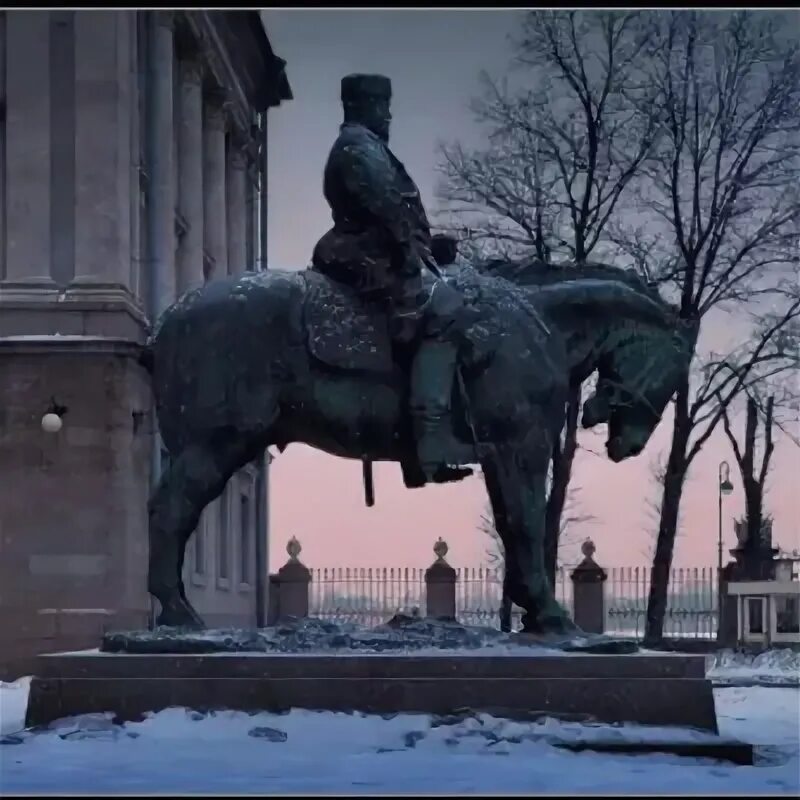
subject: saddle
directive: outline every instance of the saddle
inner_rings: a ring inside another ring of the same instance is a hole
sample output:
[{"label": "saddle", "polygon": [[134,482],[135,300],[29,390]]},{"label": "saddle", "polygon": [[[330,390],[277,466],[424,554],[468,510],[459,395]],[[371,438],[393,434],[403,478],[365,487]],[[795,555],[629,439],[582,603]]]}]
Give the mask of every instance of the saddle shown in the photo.
[{"label": "saddle", "polygon": [[[337,269],[341,270],[343,279],[348,279],[354,272],[344,267],[362,257],[366,240],[371,242],[376,234],[369,232],[354,242],[351,237],[335,235],[330,230],[320,241],[315,249],[313,263],[326,263],[328,275],[312,267],[304,273],[307,286],[304,316],[308,350],[313,357],[328,366],[346,371],[357,371],[388,374],[395,370],[388,320],[385,308],[377,298],[371,301],[365,298],[365,292],[357,293],[344,282],[335,279],[332,274],[338,277]],[[432,238],[432,255],[439,266],[451,265],[456,256],[456,241],[451,237],[439,234]],[[425,272],[422,283],[432,284],[432,276]],[[367,274],[367,270],[360,269],[354,274],[361,275]]]},{"label": "saddle", "polygon": [[307,287],[304,309],[304,323],[309,353],[315,358],[328,366],[346,371],[356,371],[389,374],[395,370],[387,314],[380,302],[365,300],[348,287],[312,269],[303,272]]}]

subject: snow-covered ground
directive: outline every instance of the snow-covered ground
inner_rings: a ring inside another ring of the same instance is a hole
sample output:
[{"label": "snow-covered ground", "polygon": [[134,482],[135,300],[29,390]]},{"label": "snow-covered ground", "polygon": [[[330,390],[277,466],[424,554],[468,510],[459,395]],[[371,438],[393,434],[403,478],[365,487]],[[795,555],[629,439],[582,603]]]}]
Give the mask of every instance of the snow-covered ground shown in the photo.
[{"label": "snow-covered ground", "polygon": [[713,681],[715,685],[729,685],[744,686],[751,685],[774,686],[789,686],[800,687],[800,652],[787,648],[779,648],[756,654],[749,654],[725,649],[713,655],[707,666],[707,677]]},{"label": "snow-covered ground", "polygon": [[0,745],[0,793],[386,793],[549,793],[798,794],[800,790],[800,690],[796,688],[728,687],[714,690],[721,735],[759,744],[757,764],[751,767],[666,755],[626,756],[568,752],[554,748],[551,741],[615,737],[619,740],[703,739],[709,734],[634,726],[589,725],[545,720],[535,723],[518,723],[483,715],[437,726],[428,715],[373,716],[296,710],[284,715],[225,712],[208,715],[172,708],[140,722],[115,727],[107,717],[95,715],[60,721],[44,732],[15,734],[23,724],[29,681],[0,685],[0,727],[6,737]]}]

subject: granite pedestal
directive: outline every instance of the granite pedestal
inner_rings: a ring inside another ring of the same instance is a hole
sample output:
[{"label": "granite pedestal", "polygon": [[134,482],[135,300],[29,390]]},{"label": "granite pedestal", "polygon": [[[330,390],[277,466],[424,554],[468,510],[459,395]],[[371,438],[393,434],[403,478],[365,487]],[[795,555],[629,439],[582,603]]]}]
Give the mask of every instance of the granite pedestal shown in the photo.
[{"label": "granite pedestal", "polygon": [[178,706],[200,710],[283,711],[292,708],[376,713],[415,712],[443,714],[467,708],[520,720],[546,716],[610,723],[629,722],[697,728],[717,733],[712,686],[705,676],[705,656],[673,654],[604,655],[584,654],[469,654],[445,652],[435,655],[401,654],[286,654],[242,653],[136,655],[128,653],[71,653],[40,656],[37,676],[32,680],[27,725],[40,725],[62,717],[93,712],[113,712],[119,720],[137,720],[147,713]]}]

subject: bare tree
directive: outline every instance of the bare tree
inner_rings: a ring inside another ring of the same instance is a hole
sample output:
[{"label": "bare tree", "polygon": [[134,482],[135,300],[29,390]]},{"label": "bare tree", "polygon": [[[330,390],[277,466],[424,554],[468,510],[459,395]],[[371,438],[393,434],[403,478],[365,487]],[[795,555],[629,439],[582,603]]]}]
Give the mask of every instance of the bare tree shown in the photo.
[{"label": "bare tree", "polygon": [[[667,590],[683,487],[692,462],[724,416],[734,398],[768,377],[796,368],[796,351],[786,346],[786,332],[800,319],[800,298],[789,278],[797,266],[800,160],[800,63],[797,45],[781,37],[779,16],[772,13],[662,12],[643,80],[659,88],[658,108],[662,110],[662,132],[638,183],[638,211],[646,211],[649,242],[643,242],[641,227],[628,238],[617,229],[615,239],[635,261],[636,248],[668,244],[654,260],[661,265],[661,277],[674,288],[683,318],[704,320],[711,311],[735,313],[734,323],[744,328],[744,343],[724,356],[709,355],[676,394],[672,435],[662,493],[659,526],[648,605],[645,641],[655,643],[662,639]],[[760,324],[748,324],[747,310],[760,317]]]},{"label": "bare tree", "polygon": [[[510,79],[515,79],[517,89],[482,74],[483,96],[472,103],[475,115],[488,131],[488,146],[470,152],[459,144],[443,145],[439,194],[448,226],[459,230],[474,250],[492,256],[533,255],[545,263],[559,257],[582,263],[603,243],[603,235],[621,199],[653,147],[660,124],[654,111],[655,91],[638,77],[654,31],[650,13],[634,12],[533,11],[527,14],[520,34],[513,42],[514,57]],[[576,451],[581,386],[570,387],[564,429],[552,452],[552,478],[546,513],[545,544],[548,575],[554,576],[563,515]]]},{"label": "bare tree", "polygon": [[759,422],[758,406],[754,397],[747,397],[744,441],[742,447],[732,429],[728,408],[723,409],[723,423],[726,434],[731,444],[744,486],[747,533],[745,539],[745,547],[756,548],[760,541],[762,528],[764,493],[771,458],[774,451],[773,432],[773,420],[774,396],[767,398],[763,422],[763,445],[760,455],[760,464],[758,464],[757,441]]}]

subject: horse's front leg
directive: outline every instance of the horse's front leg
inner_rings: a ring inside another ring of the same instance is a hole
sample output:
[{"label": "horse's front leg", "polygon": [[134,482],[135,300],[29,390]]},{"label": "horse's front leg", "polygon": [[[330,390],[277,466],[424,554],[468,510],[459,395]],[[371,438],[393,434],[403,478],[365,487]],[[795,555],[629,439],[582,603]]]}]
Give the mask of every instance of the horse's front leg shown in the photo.
[{"label": "horse's front leg", "polygon": [[501,445],[483,466],[484,473],[497,527],[505,546],[507,575],[505,583],[508,596],[526,612],[523,618],[523,629],[528,632],[547,633],[562,633],[578,630],[557,600],[546,574],[544,546],[547,462],[550,454],[544,447],[518,448]]}]

